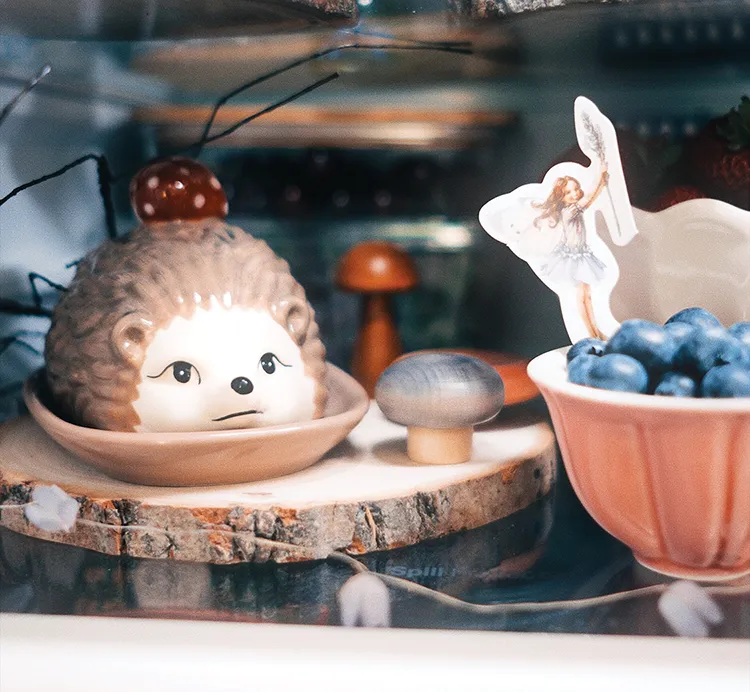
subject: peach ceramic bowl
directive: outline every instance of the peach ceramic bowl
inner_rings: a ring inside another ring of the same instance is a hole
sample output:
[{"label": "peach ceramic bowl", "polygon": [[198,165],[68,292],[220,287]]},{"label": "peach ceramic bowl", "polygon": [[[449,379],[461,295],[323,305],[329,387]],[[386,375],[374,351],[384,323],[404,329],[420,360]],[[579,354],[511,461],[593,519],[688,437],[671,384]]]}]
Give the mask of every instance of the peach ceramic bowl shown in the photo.
[{"label": "peach ceramic bowl", "polygon": [[251,482],[286,475],[310,466],[346,437],[368,411],[369,400],[365,391],[354,379],[338,368],[328,364],[326,378],[329,394],[328,402],[322,418],[293,424],[244,429],[177,433],[115,432],[84,427],[72,424],[59,417],[48,407],[40,373],[31,377],[24,386],[24,399],[31,414],[40,426],[61,446],[113,478],[143,485],[182,486],[203,486]]},{"label": "peach ceramic bowl", "polygon": [[540,355],[529,364],[528,373],[543,394],[550,411],[566,470],[576,493],[589,513],[601,526],[632,549],[638,562],[655,571],[680,578],[703,580],[731,579],[750,573],[750,398],[726,399],[688,399],[616,392],[575,385],[567,381],[565,348]]}]

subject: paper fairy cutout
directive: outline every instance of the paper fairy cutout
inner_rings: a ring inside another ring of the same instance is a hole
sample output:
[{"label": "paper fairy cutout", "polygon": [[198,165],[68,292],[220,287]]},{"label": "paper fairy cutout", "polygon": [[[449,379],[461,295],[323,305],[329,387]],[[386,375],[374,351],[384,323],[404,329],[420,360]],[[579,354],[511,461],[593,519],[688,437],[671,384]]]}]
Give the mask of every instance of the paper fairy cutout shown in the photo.
[{"label": "paper fairy cutout", "polygon": [[587,99],[580,97],[575,102],[576,133],[579,145],[592,163],[588,168],[572,162],[559,163],[549,170],[541,184],[528,184],[485,204],[479,212],[480,223],[491,236],[507,245],[517,255],[526,261],[545,284],[558,295],[565,325],[572,342],[590,336],[606,339],[620,326],[612,314],[609,303],[610,296],[620,274],[613,254],[596,232],[595,215],[601,213],[614,244],[625,245],[637,234],[621,164],[615,130],[611,122]]}]

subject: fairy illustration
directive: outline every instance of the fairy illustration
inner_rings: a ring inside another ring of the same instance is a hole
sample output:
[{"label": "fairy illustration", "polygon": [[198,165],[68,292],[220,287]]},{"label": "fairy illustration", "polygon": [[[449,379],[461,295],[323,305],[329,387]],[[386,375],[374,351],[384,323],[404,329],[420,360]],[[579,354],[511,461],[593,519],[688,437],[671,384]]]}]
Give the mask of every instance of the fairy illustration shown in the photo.
[{"label": "fairy illustration", "polygon": [[571,162],[557,164],[547,172],[542,183],[524,185],[485,204],[479,214],[480,223],[491,236],[505,244],[518,256],[526,261],[545,284],[558,295],[566,327],[573,342],[588,336],[608,338],[619,326],[610,309],[609,298],[619,276],[619,269],[610,248],[597,233],[596,218],[602,217],[613,243],[624,246],[637,234],[621,166],[614,127],[589,100],[579,96],[575,104],[576,131],[580,147],[593,163],[587,167]]},{"label": "fairy illustration", "polygon": [[605,337],[596,325],[591,298],[591,285],[601,282],[606,276],[606,265],[592,250],[588,242],[584,214],[606,187],[609,176],[606,167],[602,172],[597,186],[587,200],[579,181],[571,176],[561,176],[555,181],[552,191],[544,202],[532,202],[532,207],[542,210],[534,222],[534,227],[540,230],[544,224],[550,229],[561,228],[562,234],[560,241],[553,250],[549,259],[540,266],[540,273],[555,283],[575,283],[579,294],[578,299],[583,318],[593,336],[600,338]]}]

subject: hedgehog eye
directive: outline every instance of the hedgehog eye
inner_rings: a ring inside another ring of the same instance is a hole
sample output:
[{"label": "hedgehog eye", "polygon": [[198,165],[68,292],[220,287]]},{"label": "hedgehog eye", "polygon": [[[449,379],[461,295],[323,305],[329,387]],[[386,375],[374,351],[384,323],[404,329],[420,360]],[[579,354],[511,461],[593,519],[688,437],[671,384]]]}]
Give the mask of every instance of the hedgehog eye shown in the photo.
[{"label": "hedgehog eye", "polygon": [[274,360],[276,358],[275,355],[269,352],[263,355],[260,360],[260,364],[263,370],[268,374],[272,374],[276,371],[276,366]]},{"label": "hedgehog eye", "polygon": [[172,373],[175,380],[181,383],[186,383],[190,381],[193,368],[192,364],[184,361],[176,361],[172,366]]},{"label": "hedgehog eye", "polygon": [[292,367],[280,361],[276,355],[270,352],[266,352],[260,359],[259,364],[266,374],[273,374],[276,370],[276,365],[277,363],[283,367]]},{"label": "hedgehog eye", "polygon": [[176,361],[166,366],[158,375],[146,375],[151,379],[157,379],[161,377],[171,368],[171,373],[174,379],[179,383],[184,384],[188,383],[192,378],[194,372],[197,377],[199,385],[201,382],[201,378],[197,368],[190,363],[185,361]]}]

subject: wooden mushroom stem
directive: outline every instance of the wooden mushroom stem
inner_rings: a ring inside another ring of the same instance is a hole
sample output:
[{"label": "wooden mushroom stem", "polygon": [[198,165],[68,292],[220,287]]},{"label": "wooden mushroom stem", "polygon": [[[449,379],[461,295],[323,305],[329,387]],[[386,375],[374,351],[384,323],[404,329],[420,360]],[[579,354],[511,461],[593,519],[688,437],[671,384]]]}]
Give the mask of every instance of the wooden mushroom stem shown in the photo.
[{"label": "wooden mushroom stem", "polygon": [[401,343],[395,324],[392,311],[390,295],[383,293],[363,294],[363,303],[360,329],[354,348],[352,367],[354,377],[360,382],[372,399],[374,395],[374,389],[379,376],[401,353]]},{"label": "wooden mushroom stem", "polygon": [[440,429],[411,426],[407,428],[407,453],[411,460],[421,464],[440,465],[458,464],[467,462],[471,458],[473,427]]}]

